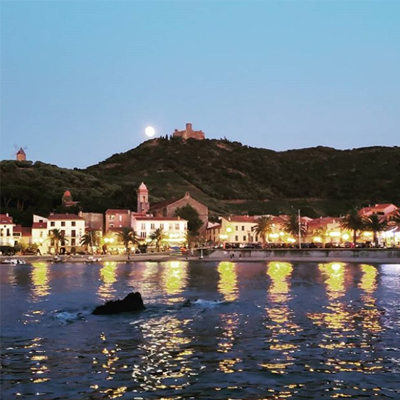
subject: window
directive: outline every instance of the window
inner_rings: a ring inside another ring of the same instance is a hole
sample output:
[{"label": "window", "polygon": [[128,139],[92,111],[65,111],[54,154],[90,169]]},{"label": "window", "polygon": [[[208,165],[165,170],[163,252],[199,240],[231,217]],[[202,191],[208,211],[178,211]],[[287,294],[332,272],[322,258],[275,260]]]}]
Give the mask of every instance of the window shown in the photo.
[{"label": "window", "polygon": [[238,231],[238,227],[239,226],[235,225],[235,230]]},{"label": "window", "polygon": [[122,221],[122,215],[119,215],[119,221]]},{"label": "window", "polygon": [[146,232],[140,232],[140,237],[142,238],[146,238]]},{"label": "window", "polygon": [[51,227],[55,227],[55,222],[53,221],[51,221],[50,225]]},{"label": "window", "polygon": [[164,223],[160,223],[160,229],[164,229]]},{"label": "window", "polygon": [[71,232],[71,237],[76,237],[76,232],[77,231],[73,230]]},{"label": "window", "polygon": [[143,223],[141,225],[141,230],[146,230],[146,225],[147,224]]},{"label": "window", "polygon": [[109,227],[112,228],[114,227],[114,224],[110,224]]},{"label": "window", "polygon": [[151,229],[154,230],[155,228],[155,223],[151,223]]},{"label": "window", "polygon": [[176,223],[175,226],[175,230],[179,230],[179,223]]},{"label": "window", "polygon": [[71,226],[75,227],[76,226],[76,222],[74,221],[72,221],[71,224]]},{"label": "window", "polygon": [[169,225],[169,230],[173,230],[173,225],[171,222]]},{"label": "window", "polygon": [[7,232],[6,236],[10,236],[10,230],[8,227],[7,229],[6,233]]},{"label": "window", "polygon": [[71,246],[77,245],[76,244],[76,239],[72,238],[74,239],[71,239]]},{"label": "window", "polygon": [[238,236],[235,236],[235,240],[237,243],[238,239]]},{"label": "window", "polygon": [[65,221],[62,221],[61,224],[62,227],[65,227],[66,225]]},{"label": "window", "polygon": [[245,226],[243,224],[242,226],[242,231],[246,230],[245,229]]},{"label": "window", "polygon": [[246,236],[243,236],[243,241],[246,241]]},{"label": "window", "polygon": [[114,215],[110,215],[109,218],[110,221],[114,221],[115,217]]}]

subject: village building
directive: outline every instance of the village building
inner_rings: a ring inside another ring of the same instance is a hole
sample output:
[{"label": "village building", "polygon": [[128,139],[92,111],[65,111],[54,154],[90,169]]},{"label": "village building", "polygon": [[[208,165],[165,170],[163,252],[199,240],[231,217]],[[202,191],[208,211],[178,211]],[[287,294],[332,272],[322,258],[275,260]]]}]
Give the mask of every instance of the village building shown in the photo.
[{"label": "village building", "polygon": [[391,214],[399,208],[393,204],[375,204],[374,206],[366,207],[362,208],[359,212],[359,214],[363,216],[368,217],[374,214],[386,217]]},{"label": "village building", "polygon": [[20,225],[15,225],[13,232],[14,232],[14,246],[18,243],[24,246],[28,246],[31,242],[32,234],[32,228],[30,227],[23,227]]},{"label": "village building", "polygon": [[104,224],[104,215],[101,213],[84,212],[80,211],[78,215],[85,220],[85,231],[95,231],[102,235],[103,234]]},{"label": "village building", "polygon": [[186,129],[181,131],[175,129],[174,134],[173,132],[173,137],[179,137],[185,140],[189,139],[204,140],[205,136],[204,132],[200,130],[198,131],[193,130],[192,125],[191,123],[186,123]]},{"label": "village building", "polygon": [[[85,233],[85,220],[77,215],[76,214],[65,214],[51,214],[48,218],[48,230],[49,234],[53,229],[59,229],[62,233],[65,239],[60,243],[59,250],[61,254],[73,252],[74,253],[80,245],[80,241],[82,237]],[[49,252],[55,252],[55,245],[54,241],[50,241]]]},{"label": "village building", "polygon": [[107,209],[105,215],[105,232],[109,232],[111,230],[121,230],[124,228],[131,228],[131,216],[132,212],[127,209]]},{"label": "village building", "polygon": [[0,246],[14,246],[14,225],[13,218],[7,213],[5,214],[0,214]]},{"label": "village building", "polygon": [[134,215],[132,218],[132,227],[138,236],[139,240],[151,243],[150,235],[158,229],[162,230],[165,236],[165,241],[170,245],[182,245],[186,242],[187,226],[188,221],[182,219],[178,217],[160,217],[140,216]]},{"label": "village building", "polygon": [[[31,232],[31,243],[36,244],[40,253],[44,254],[49,252],[49,244],[50,246],[49,237],[49,231],[47,225],[47,219],[41,217],[41,222],[33,222]],[[34,218],[35,221],[35,215]]]},{"label": "village building", "polygon": [[207,226],[208,220],[208,207],[199,202],[190,196],[192,195],[187,191],[183,198],[178,199],[174,199],[161,202],[151,205],[148,212],[156,217],[175,217],[175,211],[179,208],[189,205],[195,209],[198,213],[200,218],[203,222],[203,225],[201,229],[202,232],[205,232]]}]

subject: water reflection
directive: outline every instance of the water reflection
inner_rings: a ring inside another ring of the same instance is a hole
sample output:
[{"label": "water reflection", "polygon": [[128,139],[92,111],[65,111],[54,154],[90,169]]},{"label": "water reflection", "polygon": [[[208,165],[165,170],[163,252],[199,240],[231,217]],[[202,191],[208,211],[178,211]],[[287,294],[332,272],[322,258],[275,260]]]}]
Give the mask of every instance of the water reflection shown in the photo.
[{"label": "water reflection", "polygon": [[[241,359],[237,357],[232,357],[233,353],[232,352],[236,336],[236,332],[239,324],[239,314],[235,312],[220,313],[221,327],[222,332],[219,338],[217,351],[224,354],[223,358],[219,363],[220,370],[225,373],[231,373],[235,372],[235,365],[241,361]],[[237,281],[237,276],[236,265],[231,262],[220,262],[217,269],[219,274],[218,290],[223,296],[225,302],[233,302],[239,299],[239,293]]]},{"label": "water reflection", "polygon": [[186,287],[187,283],[187,263],[183,263],[179,261],[170,261],[165,264],[163,269],[162,280],[161,278],[163,290],[171,297],[168,297],[168,301],[173,303],[185,301],[182,296],[176,296],[183,292]]},{"label": "water reflection", "polygon": [[265,310],[267,315],[267,320],[265,327],[270,333],[271,336],[265,341],[269,344],[270,349],[277,352],[273,362],[264,363],[260,365],[274,373],[284,374],[289,365],[293,365],[294,358],[291,355],[298,349],[298,345],[294,343],[291,337],[297,335],[301,330],[293,321],[294,315],[288,304],[291,298],[290,294],[290,280],[293,270],[292,264],[283,262],[270,262],[267,266],[267,274],[271,280],[268,292],[268,299]]},{"label": "water reflection", "polygon": [[140,363],[133,365],[132,376],[139,385],[142,391],[155,391],[163,389],[176,390],[183,389],[189,385],[189,378],[197,373],[192,366],[193,350],[191,344],[191,337],[186,335],[184,328],[191,323],[191,319],[179,319],[173,316],[166,316],[159,319],[149,319],[142,323],[141,328],[143,338],[143,342],[138,346],[140,351]]},{"label": "water reflection", "polygon": [[39,298],[46,296],[50,294],[49,277],[49,265],[45,262],[33,262],[32,265],[31,275],[32,285],[33,283],[32,293],[35,301]]},{"label": "water reflection", "polygon": [[43,338],[37,337],[32,339],[31,343],[25,345],[24,348],[28,349],[29,353],[31,377],[30,381],[34,383],[42,383],[50,380],[49,375],[50,371],[48,367],[48,357],[45,352],[42,348],[42,344]]},{"label": "water reflection", "polygon": [[116,276],[117,262],[105,262],[103,267],[100,270],[99,275],[100,273],[100,278],[102,282],[98,289],[98,296],[103,300],[108,300],[114,297],[116,290],[112,285],[117,281]]},{"label": "water reflection", "polygon": [[364,328],[373,334],[377,334],[382,331],[381,320],[380,321],[381,314],[377,307],[376,303],[376,299],[375,292],[377,288],[377,268],[371,265],[363,264],[360,266],[363,273],[359,286],[362,291],[363,291],[362,298],[364,305],[360,313],[361,315],[361,320]]}]

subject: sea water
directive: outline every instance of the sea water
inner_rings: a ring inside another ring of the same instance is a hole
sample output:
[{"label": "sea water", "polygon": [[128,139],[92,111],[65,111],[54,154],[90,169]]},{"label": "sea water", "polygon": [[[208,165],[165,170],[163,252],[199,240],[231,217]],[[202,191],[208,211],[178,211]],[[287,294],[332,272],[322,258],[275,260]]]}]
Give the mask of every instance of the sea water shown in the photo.
[{"label": "sea water", "polygon": [[[35,263],[31,265],[1,266],[1,399],[11,399],[318,399],[350,398],[355,399],[400,399],[400,265],[376,264],[257,262],[191,262],[178,260],[165,262],[145,262],[88,264],[65,264]],[[122,298],[131,291],[140,291],[147,309],[143,312],[103,316],[90,315],[94,308],[108,300]],[[186,299],[190,299],[190,307],[184,307]]]}]

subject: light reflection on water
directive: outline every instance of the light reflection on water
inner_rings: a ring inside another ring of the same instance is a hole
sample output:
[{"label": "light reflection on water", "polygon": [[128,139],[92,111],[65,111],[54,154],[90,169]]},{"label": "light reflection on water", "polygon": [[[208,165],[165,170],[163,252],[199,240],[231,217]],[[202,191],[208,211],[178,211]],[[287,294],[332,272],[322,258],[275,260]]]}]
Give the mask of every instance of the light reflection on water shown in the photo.
[{"label": "light reflection on water", "polygon": [[[200,263],[181,261],[158,263],[105,263],[101,265],[56,265],[37,263],[33,265],[1,268],[1,345],[2,366],[1,389],[3,398],[73,399],[156,398],[269,399],[400,398],[400,383],[397,377],[400,372],[399,341],[400,266],[381,266],[345,263],[301,264],[280,262],[256,263]],[[147,306],[143,313],[101,317],[90,315],[90,310],[100,302],[121,297],[131,290],[140,291]],[[55,316],[58,310],[67,311],[68,323],[62,323]],[[183,307],[183,300],[190,298],[203,300],[190,307]]]}]

